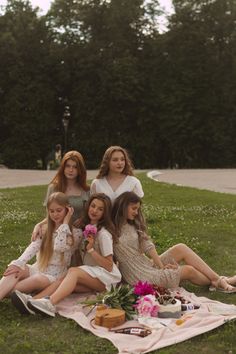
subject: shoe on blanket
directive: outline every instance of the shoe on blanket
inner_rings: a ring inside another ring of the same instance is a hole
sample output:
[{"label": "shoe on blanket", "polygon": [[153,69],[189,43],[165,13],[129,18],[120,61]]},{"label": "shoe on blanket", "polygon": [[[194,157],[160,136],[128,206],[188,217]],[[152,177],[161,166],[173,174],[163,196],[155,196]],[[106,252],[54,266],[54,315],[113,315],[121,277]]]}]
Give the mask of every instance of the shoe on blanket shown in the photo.
[{"label": "shoe on blanket", "polygon": [[226,277],[222,276],[221,276],[215,281],[213,281],[211,286],[209,287],[209,291],[216,291],[224,293],[236,293],[236,287],[233,286],[228,283],[227,282]]},{"label": "shoe on blanket", "polygon": [[52,304],[50,300],[46,298],[41,298],[43,299],[31,299],[28,301],[28,305],[30,308],[31,309],[37,313],[48,316],[53,317],[55,317],[56,309],[56,307]]},{"label": "shoe on blanket", "polygon": [[28,300],[32,299],[32,296],[21,292],[17,290],[16,290],[11,293],[11,299],[12,303],[17,309],[21,314],[28,314],[26,315],[33,314],[34,316],[35,312],[28,307]]}]

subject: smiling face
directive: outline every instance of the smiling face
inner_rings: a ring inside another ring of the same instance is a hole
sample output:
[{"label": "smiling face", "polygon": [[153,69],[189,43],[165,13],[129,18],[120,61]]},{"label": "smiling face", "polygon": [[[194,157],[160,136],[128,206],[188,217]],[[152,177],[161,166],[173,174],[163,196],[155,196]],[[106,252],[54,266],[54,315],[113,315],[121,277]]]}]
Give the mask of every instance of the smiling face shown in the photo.
[{"label": "smiling face", "polygon": [[126,163],[125,157],[123,153],[120,151],[114,151],[111,156],[111,158],[109,164],[109,171],[115,173],[122,173],[125,167]]},{"label": "smiling face", "polygon": [[71,159],[68,159],[65,164],[64,170],[64,174],[67,179],[71,180],[75,180],[77,177],[79,173],[77,163]]},{"label": "smiling face", "polygon": [[138,215],[139,207],[140,209],[140,204],[139,202],[137,203],[131,203],[128,205],[127,212],[127,219],[131,221],[133,221],[136,217]]},{"label": "smiling face", "polygon": [[48,210],[49,216],[51,220],[55,223],[56,228],[57,227],[63,223],[65,216],[67,212],[67,208],[66,207],[59,204],[55,201],[54,201],[49,205]]},{"label": "smiling face", "polygon": [[88,210],[88,216],[90,220],[91,224],[96,224],[102,219],[104,212],[104,202],[98,199],[93,199],[90,204]]}]

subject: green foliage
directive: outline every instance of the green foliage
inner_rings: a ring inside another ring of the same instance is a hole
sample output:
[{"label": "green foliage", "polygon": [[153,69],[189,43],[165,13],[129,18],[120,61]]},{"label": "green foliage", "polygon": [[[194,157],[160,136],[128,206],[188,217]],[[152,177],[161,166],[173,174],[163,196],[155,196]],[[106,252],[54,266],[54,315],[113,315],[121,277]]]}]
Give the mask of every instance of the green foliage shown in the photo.
[{"label": "green foliage", "polygon": [[136,301],[136,297],[133,292],[133,288],[126,284],[122,284],[116,287],[112,286],[111,290],[104,293],[99,294],[93,301],[93,299],[84,301],[83,303],[90,306],[98,304],[105,304],[112,308],[118,309],[122,309],[125,311],[127,320],[132,318],[135,313],[133,305],[134,305]]},{"label": "green foliage", "polygon": [[0,125],[1,155],[5,164],[13,168],[37,168],[37,161],[42,160],[44,169],[49,152],[59,143],[64,144],[64,133],[62,119],[66,97],[72,110],[68,133],[68,149],[76,149],[82,152],[89,168],[97,168],[107,146],[117,144],[127,147],[133,154],[135,166],[139,168],[162,167],[234,167],[236,150],[235,136],[236,132],[236,34],[235,29],[236,5],[234,0],[194,1],[173,1],[175,12],[169,19],[168,32],[161,32],[158,17],[162,11],[158,1],[128,0],[119,1],[81,0],[54,0],[47,16],[40,16],[27,0],[9,0],[5,12],[0,15]]}]

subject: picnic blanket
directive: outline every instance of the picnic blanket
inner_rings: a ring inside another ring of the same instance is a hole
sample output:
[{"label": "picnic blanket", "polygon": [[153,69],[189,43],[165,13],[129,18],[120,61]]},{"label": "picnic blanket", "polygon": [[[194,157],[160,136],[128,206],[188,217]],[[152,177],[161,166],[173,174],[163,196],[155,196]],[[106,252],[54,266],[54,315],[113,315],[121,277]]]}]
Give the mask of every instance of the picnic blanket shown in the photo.
[{"label": "picnic blanket", "polygon": [[[177,289],[183,297],[195,304],[199,304],[200,308],[196,310],[186,312],[186,321],[179,325],[176,324],[176,319],[164,321],[162,326],[159,322],[155,326],[155,319],[151,317],[150,324],[152,333],[146,337],[142,337],[125,334],[115,333],[106,328],[94,325],[93,319],[95,316],[95,307],[92,311],[88,307],[84,308],[81,302],[89,296],[74,294],[62,301],[56,306],[61,316],[75,320],[81,327],[90,331],[95,335],[110,340],[117,349],[119,354],[126,354],[130,353],[135,354],[147,353],[164,347],[178,343],[211,330],[222,325],[227,322],[236,318],[236,306],[223,303],[203,297],[198,297],[193,293],[191,293],[182,288]],[[143,326],[136,320],[132,320],[117,328],[139,326]],[[157,318],[157,322],[162,320]]]}]

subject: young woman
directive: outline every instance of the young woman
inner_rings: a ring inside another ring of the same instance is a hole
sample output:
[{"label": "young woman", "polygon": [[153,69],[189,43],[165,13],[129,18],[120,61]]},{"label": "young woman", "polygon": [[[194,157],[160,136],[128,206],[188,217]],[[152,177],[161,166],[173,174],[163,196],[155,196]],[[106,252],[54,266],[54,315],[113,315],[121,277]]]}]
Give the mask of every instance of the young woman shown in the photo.
[{"label": "young woman", "polygon": [[[69,204],[68,199],[64,193],[58,192],[53,194],[48,198],[47,207],[47,226],[42,238],[39,238],[31,243],[17,260],[12,261],[4,273],[3,277],[0,281],[0,299],[2,299],[14,290],[19,290],[26,293],[31,293],[35,291],[39,291],[45,288],[51,283],[62,276],[66,273],[70,264],[72,254],[78,246],[80,232],[76,229],[71,227],[71,218],[73,214],[73,209]],[[37,254],[37,261],[32,265],[26,263]]]},{"label": "young woman", "polygon": [[121,280],[121,275],[117,267],[113,261],[113,240],[116,242],[114,230],[114,226],[111,221],[111,203],[109,198],[104,194],[93,194],[90,198],[87,204],[84,215],[80,220],[78,225],[81,229],[81,231],[85,229],[85,226],[90,224],[97,227],[97,234],[94,236],[89,234],[83,246],[80,246],[82,260],[84,265],[77,267],[73,267],[69,269],[67,274],[55,292],[51,295],[49,299],[32,299],[18,292],[18,296],[22,304],[25,300],[25,307],[29,307],[36,312],[54,317],[56,310],[55,305],[61,300],[75,291],[77,292],[100,291],[108,290]]},{"label": "young woman", "polygon": [[135,192],[138,196],[142,198],[144,194],[140,181],[134,176],[132,163],[126,150],[119,146],[110,146],[105,152],[101,164],[99,172],[96,179],[92,181],[91,188],[91,193],[104,193],[109,196],[112,202],[121,194],[127,191],[131,191]]},{"label": "young woman", "polygon": [[[116,199],[112,211],[113,221],[117,230],[118,242],[114,244],[114,253],[116,258],[119,263],[119,268],[125,281],[133,286],[138,280],[147,281],[154,284],[168,288],[177,288],[182,280],[188,280],[197,285],[210,285],[219,290],[228,293],[236,292],[236,288],[231,285],[236,284],[236,276],[229,278],[221,277],[215,272],[192,250],[184,244],[177,244],[159,256],[154,245],[146,234],[146,227],[141,210],[141,200],[134,192],[125,192]],[[186,265],[178,265],[183,261]]]},{"label": "young woman", "polygon": [[[76,220],[81,214],[83,210],[85,203],[89,197],[89,190],[90,188],[87,184],[87,174],[85,165],[84,160],[81,154],[77,151],[68,151],[64,156],[62,160],[59,168],[55,176],[51,182],[48,187],[46,198],[44,204],[46,205],[48,199],[51,194],[59,191],[64,193],[68,196],[70,205],[74,208],[74,213],[72,217],[72,222]],[[46,219],[42,220],[42,221],[35,225],[32,235],[32,240],[36,240],[37,238],[42,236],[42,226],[46,223]]]}]

